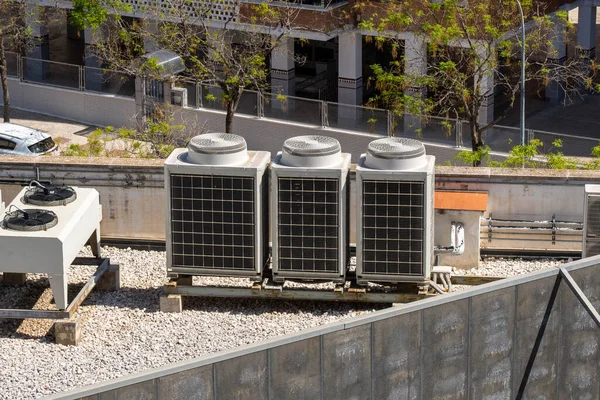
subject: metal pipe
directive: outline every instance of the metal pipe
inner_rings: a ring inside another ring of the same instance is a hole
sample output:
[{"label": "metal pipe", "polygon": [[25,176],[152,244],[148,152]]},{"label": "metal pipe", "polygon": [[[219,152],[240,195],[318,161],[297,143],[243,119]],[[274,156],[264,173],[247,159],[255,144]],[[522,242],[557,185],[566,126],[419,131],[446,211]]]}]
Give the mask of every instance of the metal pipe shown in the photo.
[{"label": "metal pipe", "polygon": [[450,237],[450,246],[434,246],[434,253],[438,254],[449,253],[455,255],[460,255],[464,253],[465,245],[464,231],[464,227],[462,223],[453,221],[451,222]]},{"label": "metal pipe", "polygon": [[521,87],[520,122],[521,144],[523,147],[525,144],[525,26],[523,10],[521,4],[519,0],[515,0],[518,6],[519,12],[520,12],[522,36],[521,39]]}]

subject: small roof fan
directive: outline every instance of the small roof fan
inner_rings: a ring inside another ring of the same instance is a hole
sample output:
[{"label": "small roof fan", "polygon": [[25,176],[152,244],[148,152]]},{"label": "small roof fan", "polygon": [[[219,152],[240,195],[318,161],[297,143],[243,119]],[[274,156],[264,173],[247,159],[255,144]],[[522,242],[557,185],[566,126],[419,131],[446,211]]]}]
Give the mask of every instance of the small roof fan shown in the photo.
[{"label": "small roof fan", "polygon": [[57,215],[53,212],[48,210],[34,209],[21,209],[14,205],[10,206],[3,220],[3,226],[7,229],[19,231],[40,231],[49,229],[57,225],[58,221]]},{"label": "small roof fan", "polygon": [[41,206],[53,206],[66,205],[76,200],[77,196],[76,192],[73,188],[65,186],[44,185],[36,181],[32,181],[26,191],[23,198],[23,203]]}]

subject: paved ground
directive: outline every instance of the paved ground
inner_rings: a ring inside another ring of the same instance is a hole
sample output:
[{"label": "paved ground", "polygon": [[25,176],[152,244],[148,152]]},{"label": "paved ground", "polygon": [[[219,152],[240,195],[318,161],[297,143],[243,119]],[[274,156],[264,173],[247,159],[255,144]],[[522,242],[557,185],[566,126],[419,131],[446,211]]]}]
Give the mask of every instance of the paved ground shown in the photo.
[{"label": "paved ground", "polygon": [[[32,112],[13,109],[11,111],[11,122],[17,124],[29,127],[43,131],[49,134],[63,146],[67,145],[71,143],[78,144],[85,144],[87,141],[86,136],[98,127],[90,125],[86,125],[70,121],[63,119]],[[3,107],[0,107],[0,113],[3,113]]]}]

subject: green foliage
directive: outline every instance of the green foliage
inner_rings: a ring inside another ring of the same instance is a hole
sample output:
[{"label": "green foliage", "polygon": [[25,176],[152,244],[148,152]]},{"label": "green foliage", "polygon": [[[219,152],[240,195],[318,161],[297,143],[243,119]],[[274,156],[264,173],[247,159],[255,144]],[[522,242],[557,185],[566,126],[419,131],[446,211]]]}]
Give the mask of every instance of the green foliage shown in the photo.
[{"label": "green foliage", "polygon": [[71,144],[62,152],[62,156],[93,157],[125,157],[148,158],[165,158],[174,150],[177,145],[182,145],[190,139],[185,133],[185,129],[183,125],[174,124],[172,116],[165,114],[158,114],[156,120],[147,122],[145,129],[140,132],[127,127],[115,128],[109,126],[104,129],[97,129],[88,136],[88,141],[85,145]]},{"label": "green foliage", "polygon": [[484,146],[475,151],[466,150],[459,152],[454,158],[455,161],[459,161],[468,166],[479,165],[490,164],[491,160],[490,154],[489,154],[491,150],[489,146]]},{"label": "green foliage", "polygon": [[540,161],[536,159],[539,155],[538,148],[543,146],[543,143],[538,139],[532,139],[529,144],[523,145],[517,145],[512,148],[507,159],[499,164],[500,167],[509,168],[524,167],[535,168],[540,166]]}]

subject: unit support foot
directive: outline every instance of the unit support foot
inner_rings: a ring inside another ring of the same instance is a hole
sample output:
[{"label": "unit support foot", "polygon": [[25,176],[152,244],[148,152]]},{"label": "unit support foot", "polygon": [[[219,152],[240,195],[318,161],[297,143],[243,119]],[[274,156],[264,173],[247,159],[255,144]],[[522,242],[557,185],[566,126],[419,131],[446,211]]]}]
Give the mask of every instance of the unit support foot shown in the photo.
[{"label": "unit support foot", "polygon": [[168,295],[160,295],[160,312],[178,313],[182,313],[182,295],[177,295],[170,294]]},{"label": "unit support foot", "polygon": [[19,285],[23,285],[26,283],[27,275],[26,273],[5,273],[7,272],[3,273],[3,278],[2,283],[5,285],[9,285],[14,286]]},{"label": "unit support foot", "polygon": [[82,339],[82,324],[79,317],[72,320],[60,321],[54,322],[55,339],[56,343],[64,345],[76,346],[80,344]]},{"label": "unit support foot", "polygon": [[120,275],[120,268],[119,264],[111,264],[108,269],[101,277],[97,282],[96,287],[98,290],[109,291],[117,291],[121,288]]}]

